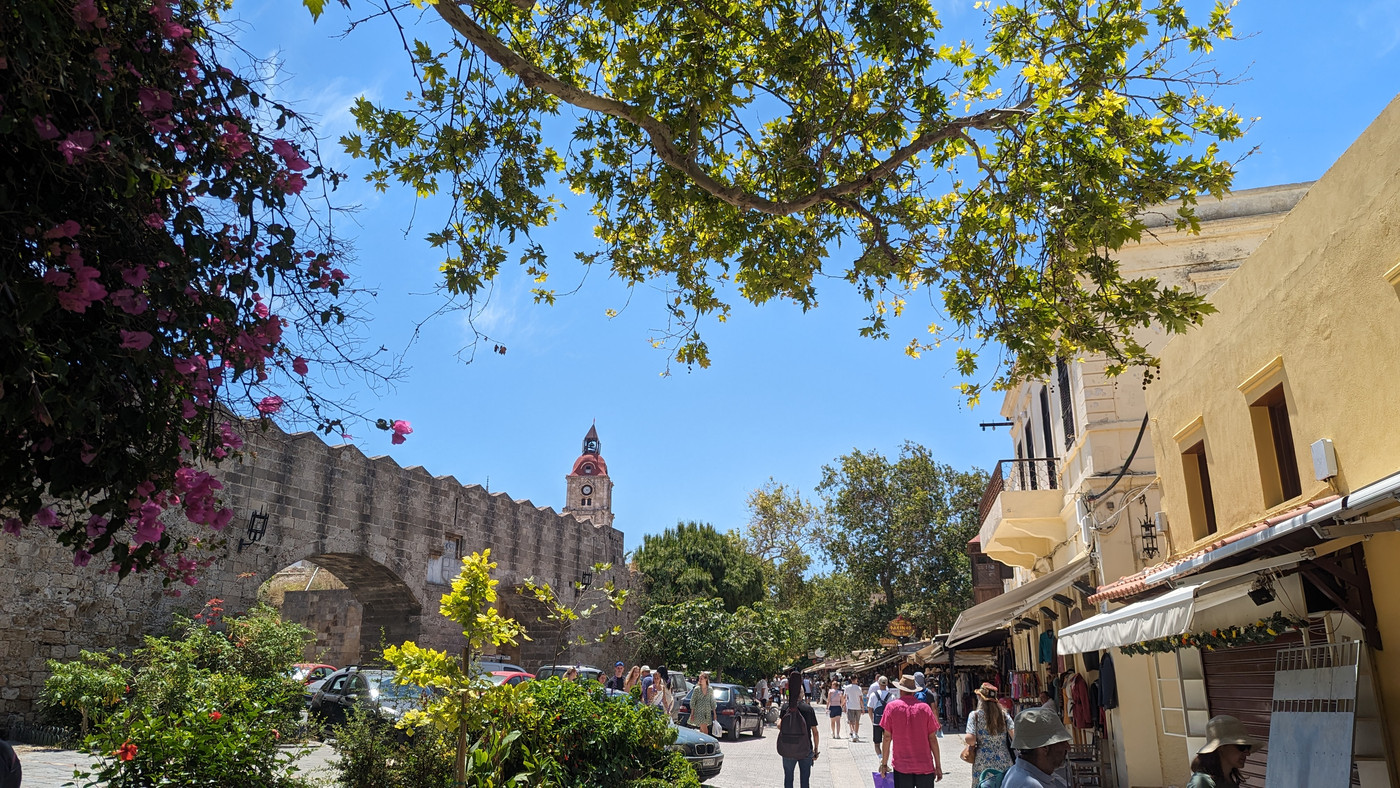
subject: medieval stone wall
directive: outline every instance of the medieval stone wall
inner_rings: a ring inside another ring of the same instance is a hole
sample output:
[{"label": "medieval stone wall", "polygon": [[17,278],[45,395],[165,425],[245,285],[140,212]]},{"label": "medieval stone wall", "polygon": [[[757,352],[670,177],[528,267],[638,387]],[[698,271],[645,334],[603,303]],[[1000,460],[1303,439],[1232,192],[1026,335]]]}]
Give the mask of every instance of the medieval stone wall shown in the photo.
[{"label": "medieval stone wall", "polygon": [[[197,611],[209,597],[222,598],[229,614],[253,606],[259,585],[277,571],[300,560],[309,560],[338,576],[361,607],[360,658],[372,657],[382,639],[393,644],[407,640],[454,652],[463,646],[460,629],[438,613],[438,599],[449,589],[450,577],[436,577],[430,564],[446,555],[449,576],[458,556],[490,548],[507,613],[524,610],[510,590],[531,576],[563,589],[596,562],[613,562],[619,580],[624,574],[622,533],[472,485],[463,485],[451,476],[433,476],[420,467],[401,468],[389,457],[368,458],[356,446],[329,446],[313,434],[287,434],[275,429],[247,435],[247,453],[241,462],[226,462],[217,472],[224,485],[223,500],[236,512],[218,561],[202,573],[199,585],[178,597],[168,596],[156,578],[131,576],[119,582],[97,564],[75,569],[70,554],[36,533],[0,540],[0,561],[10,581],[0,587],[0,714],[28,714],[47,670],[45,660],[73,658],[82,649],[137,646],[143,634],[165,632],[176,610]],[[527,642],[509,653],[529,668],[553,658],[553,652],[541,644]],[[255,544],[239,549],[253,511],[268,513],[266,535]],[[603,646],[572,650],[570,659],[587,662],[603,655]],[[616,617],[590,624],[587,631],[619,623]],[[538,625],[520,616],[527,628]]]}]

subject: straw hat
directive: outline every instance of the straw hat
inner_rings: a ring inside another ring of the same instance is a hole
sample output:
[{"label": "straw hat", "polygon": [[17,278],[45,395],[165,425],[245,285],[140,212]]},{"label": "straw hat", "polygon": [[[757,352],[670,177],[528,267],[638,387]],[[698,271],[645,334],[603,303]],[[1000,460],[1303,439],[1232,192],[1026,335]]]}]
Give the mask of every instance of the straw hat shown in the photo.
[{"label": "straw hat", "polygon": [[974,691],[978,697],[985,701],[994,701],[998,698],[999,691],[997,687],[990,683],[983,683],[978,689]]},{"label": "straw hat", "polygon": [[1263,740],[1248,735],[1241,721],[1233,716],[1221,715],[1211,718],[1208,722],[1206,728],[1207,743],[1198,752],[1198,754],[1206,754],[1215,752],[1220,746],[1227,744],[1245,747],[1258,748],[1264,744]]},{"label": "straw hat", "polygon": [[1018,750],[1032,750],[1058,743],[1071,741],[1071,736],[1057,714],[1051,710],[1040,708],[1032,708],[1024,711],[1017,715],[1014,722],[1014,736],[1011,748]]},{"label": "straw hat", "polygon": [[896,688],[902,693],[917,693],[920,689],[916,684],[912,675],[906,674],[901,676],[900,681],[896,684]]}]

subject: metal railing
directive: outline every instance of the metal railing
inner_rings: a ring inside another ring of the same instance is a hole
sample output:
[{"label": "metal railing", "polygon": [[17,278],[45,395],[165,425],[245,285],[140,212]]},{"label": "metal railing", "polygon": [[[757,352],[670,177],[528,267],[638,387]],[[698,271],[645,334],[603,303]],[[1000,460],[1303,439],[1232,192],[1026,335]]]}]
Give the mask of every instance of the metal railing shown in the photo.
[{"label": "metal railing", "polygon": [[998,462],[985,489],[979,505],[979,523],[984,522],[998,495],[1005,490],[1015,491],[1047,489],[1059,489],[1056,467],[1059,458],[1031,458],[1029,459],[1003,459]]}]

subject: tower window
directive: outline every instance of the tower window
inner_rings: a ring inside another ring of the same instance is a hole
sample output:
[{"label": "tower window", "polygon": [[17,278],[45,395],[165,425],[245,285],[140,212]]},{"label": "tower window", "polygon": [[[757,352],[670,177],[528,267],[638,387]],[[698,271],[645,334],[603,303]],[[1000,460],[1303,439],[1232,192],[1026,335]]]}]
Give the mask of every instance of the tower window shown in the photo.
[{"label": "tower window", "polygon": [[581,502],[583,506],[587,507],[592,505],[592,498],[583,498]]}]

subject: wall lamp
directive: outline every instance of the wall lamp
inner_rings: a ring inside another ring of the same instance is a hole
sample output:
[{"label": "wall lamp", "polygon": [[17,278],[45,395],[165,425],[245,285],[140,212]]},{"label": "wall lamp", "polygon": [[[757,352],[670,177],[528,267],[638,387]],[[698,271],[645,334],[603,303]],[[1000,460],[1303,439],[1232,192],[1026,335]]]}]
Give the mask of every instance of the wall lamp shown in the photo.
[{"label": "wall lamp", "polygon": [[262,540],[266,533],[269,515],[261,509],[250,514],[246,539],[241,539],[237,548],[240,553],[247,547],[253,546]]},{"label": "wall lamp", "polygon": [[593,581],[593,576],[591,572],[585,570],[580,579],[575,585],[575,597],[579,596],[582,592],[586,591],[591,585]]},{"label": "wall lamp", "polygon": [[1141,550],[1143,558],[1151,560],[1155,558],[1159,553],[1157,542],[1157,530],[1155,522],[1150,518],[1145,517],[1140,524],[1142,546]]}]

